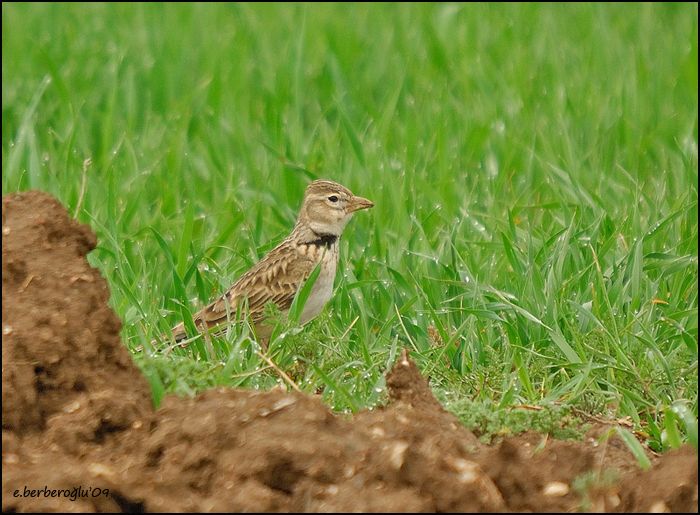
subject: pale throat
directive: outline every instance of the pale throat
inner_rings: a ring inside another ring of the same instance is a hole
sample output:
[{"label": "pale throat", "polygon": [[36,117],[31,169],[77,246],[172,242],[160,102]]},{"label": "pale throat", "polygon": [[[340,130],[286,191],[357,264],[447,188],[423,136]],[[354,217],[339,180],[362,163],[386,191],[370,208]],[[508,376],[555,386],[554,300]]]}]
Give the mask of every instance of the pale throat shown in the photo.
[{"label": "pale throat", "polygon": [[321,247],[331,248],[337,244],[341,235],[345,224],[338,224],[316,223],[303,219],[297,221],[292,234],[292,238],[299,243],[310,244]]},{"label": "pale throat", "polygon": [[332,235],[340,237],[346,225],[352,217],[352,214],[345,214],[343,217],[333,221],[311,221],[307,222],[308,227],[317,235]]}]

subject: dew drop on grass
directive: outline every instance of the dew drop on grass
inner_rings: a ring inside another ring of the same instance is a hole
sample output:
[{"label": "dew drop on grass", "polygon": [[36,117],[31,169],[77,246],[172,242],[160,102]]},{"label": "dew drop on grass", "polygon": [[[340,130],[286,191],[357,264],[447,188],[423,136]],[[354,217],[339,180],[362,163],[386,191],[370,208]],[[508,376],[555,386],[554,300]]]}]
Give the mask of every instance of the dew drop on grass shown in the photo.
[{"label": "dew drop on grass", "polygon": [[497,159],[494,154],[489,154],[486,160],[485,166],[487,174],[491,179],[495,178],[498,174],[498,163]]},{"label": "dew drop on grass", "polygon": [[478,231],[482,233],[486,233],[487,232],[486,227],[477,220],[473,218],[471,218],[471,223],[474,228]]},{"label": "dew drop on grass", "polygon": [[685,152],[693,157],[697,158],[698,154],[698,147],[696,141],[692,137],[686,136],[682,141],[682,146]]}]

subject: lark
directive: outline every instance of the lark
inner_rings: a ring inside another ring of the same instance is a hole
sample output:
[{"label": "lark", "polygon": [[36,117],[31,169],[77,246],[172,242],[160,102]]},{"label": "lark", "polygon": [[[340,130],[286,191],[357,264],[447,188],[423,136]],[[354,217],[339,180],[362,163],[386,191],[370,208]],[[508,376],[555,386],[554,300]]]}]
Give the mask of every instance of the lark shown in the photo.
[{"label": "lark", "polygon": [[[265,320],[265,306],[272,302],[283,314],[287,313],[297,292],[319,263],[320,271],[300,315],[300,323],[303,325],[318,315],[331,297],[339,258],[339,240],[346,226],[356,211],[373,207],[373,201],[354,195],[348,188],[328,180],[315,180],[307,187],[296,223],[289,236],[242,276],[221,296],[194,315],[193,320],[199,332],[217,335],[223,334],[228,326],[236,322],[236,314],[240,309],[245,311],[254,328],[258,340],[266,346],[273,328],[271,323]],[[172,336],[176,343],[185,344],[188,339],[184,324],[180,323],[172,329]]]}]

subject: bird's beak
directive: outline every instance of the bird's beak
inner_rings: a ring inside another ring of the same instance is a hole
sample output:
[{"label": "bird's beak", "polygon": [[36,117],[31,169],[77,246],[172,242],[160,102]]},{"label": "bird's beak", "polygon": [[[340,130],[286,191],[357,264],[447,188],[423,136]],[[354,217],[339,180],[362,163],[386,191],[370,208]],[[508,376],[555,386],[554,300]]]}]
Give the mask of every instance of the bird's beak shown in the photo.
[{"label": "bird's beak", "polygon": [[347,211],[351,213],[357,211],[370,208],[374,206],[373,202],[365,198],[357,196],[353,196],[349,202],[347,207]]}]

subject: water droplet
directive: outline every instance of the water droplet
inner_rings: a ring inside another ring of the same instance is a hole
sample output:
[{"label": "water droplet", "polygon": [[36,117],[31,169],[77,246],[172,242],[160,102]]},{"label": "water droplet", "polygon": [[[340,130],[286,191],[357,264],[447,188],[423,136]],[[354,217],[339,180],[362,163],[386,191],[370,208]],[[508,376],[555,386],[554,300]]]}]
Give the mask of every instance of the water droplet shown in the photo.
[{"label": "water droplet", "polygon": [[498,167],[499,167],[497,159],[494,154],[489,154],[486,159],[485,165],[487,174],[490,178],[495,178],[498,174]]},{"label": "water droplet", "polygon": [[483,226],[480,222],[473,218],[470,219],[471,223],[473,227],[477,230],[482,233],[486,233],[487,231],[484,225]]}]

